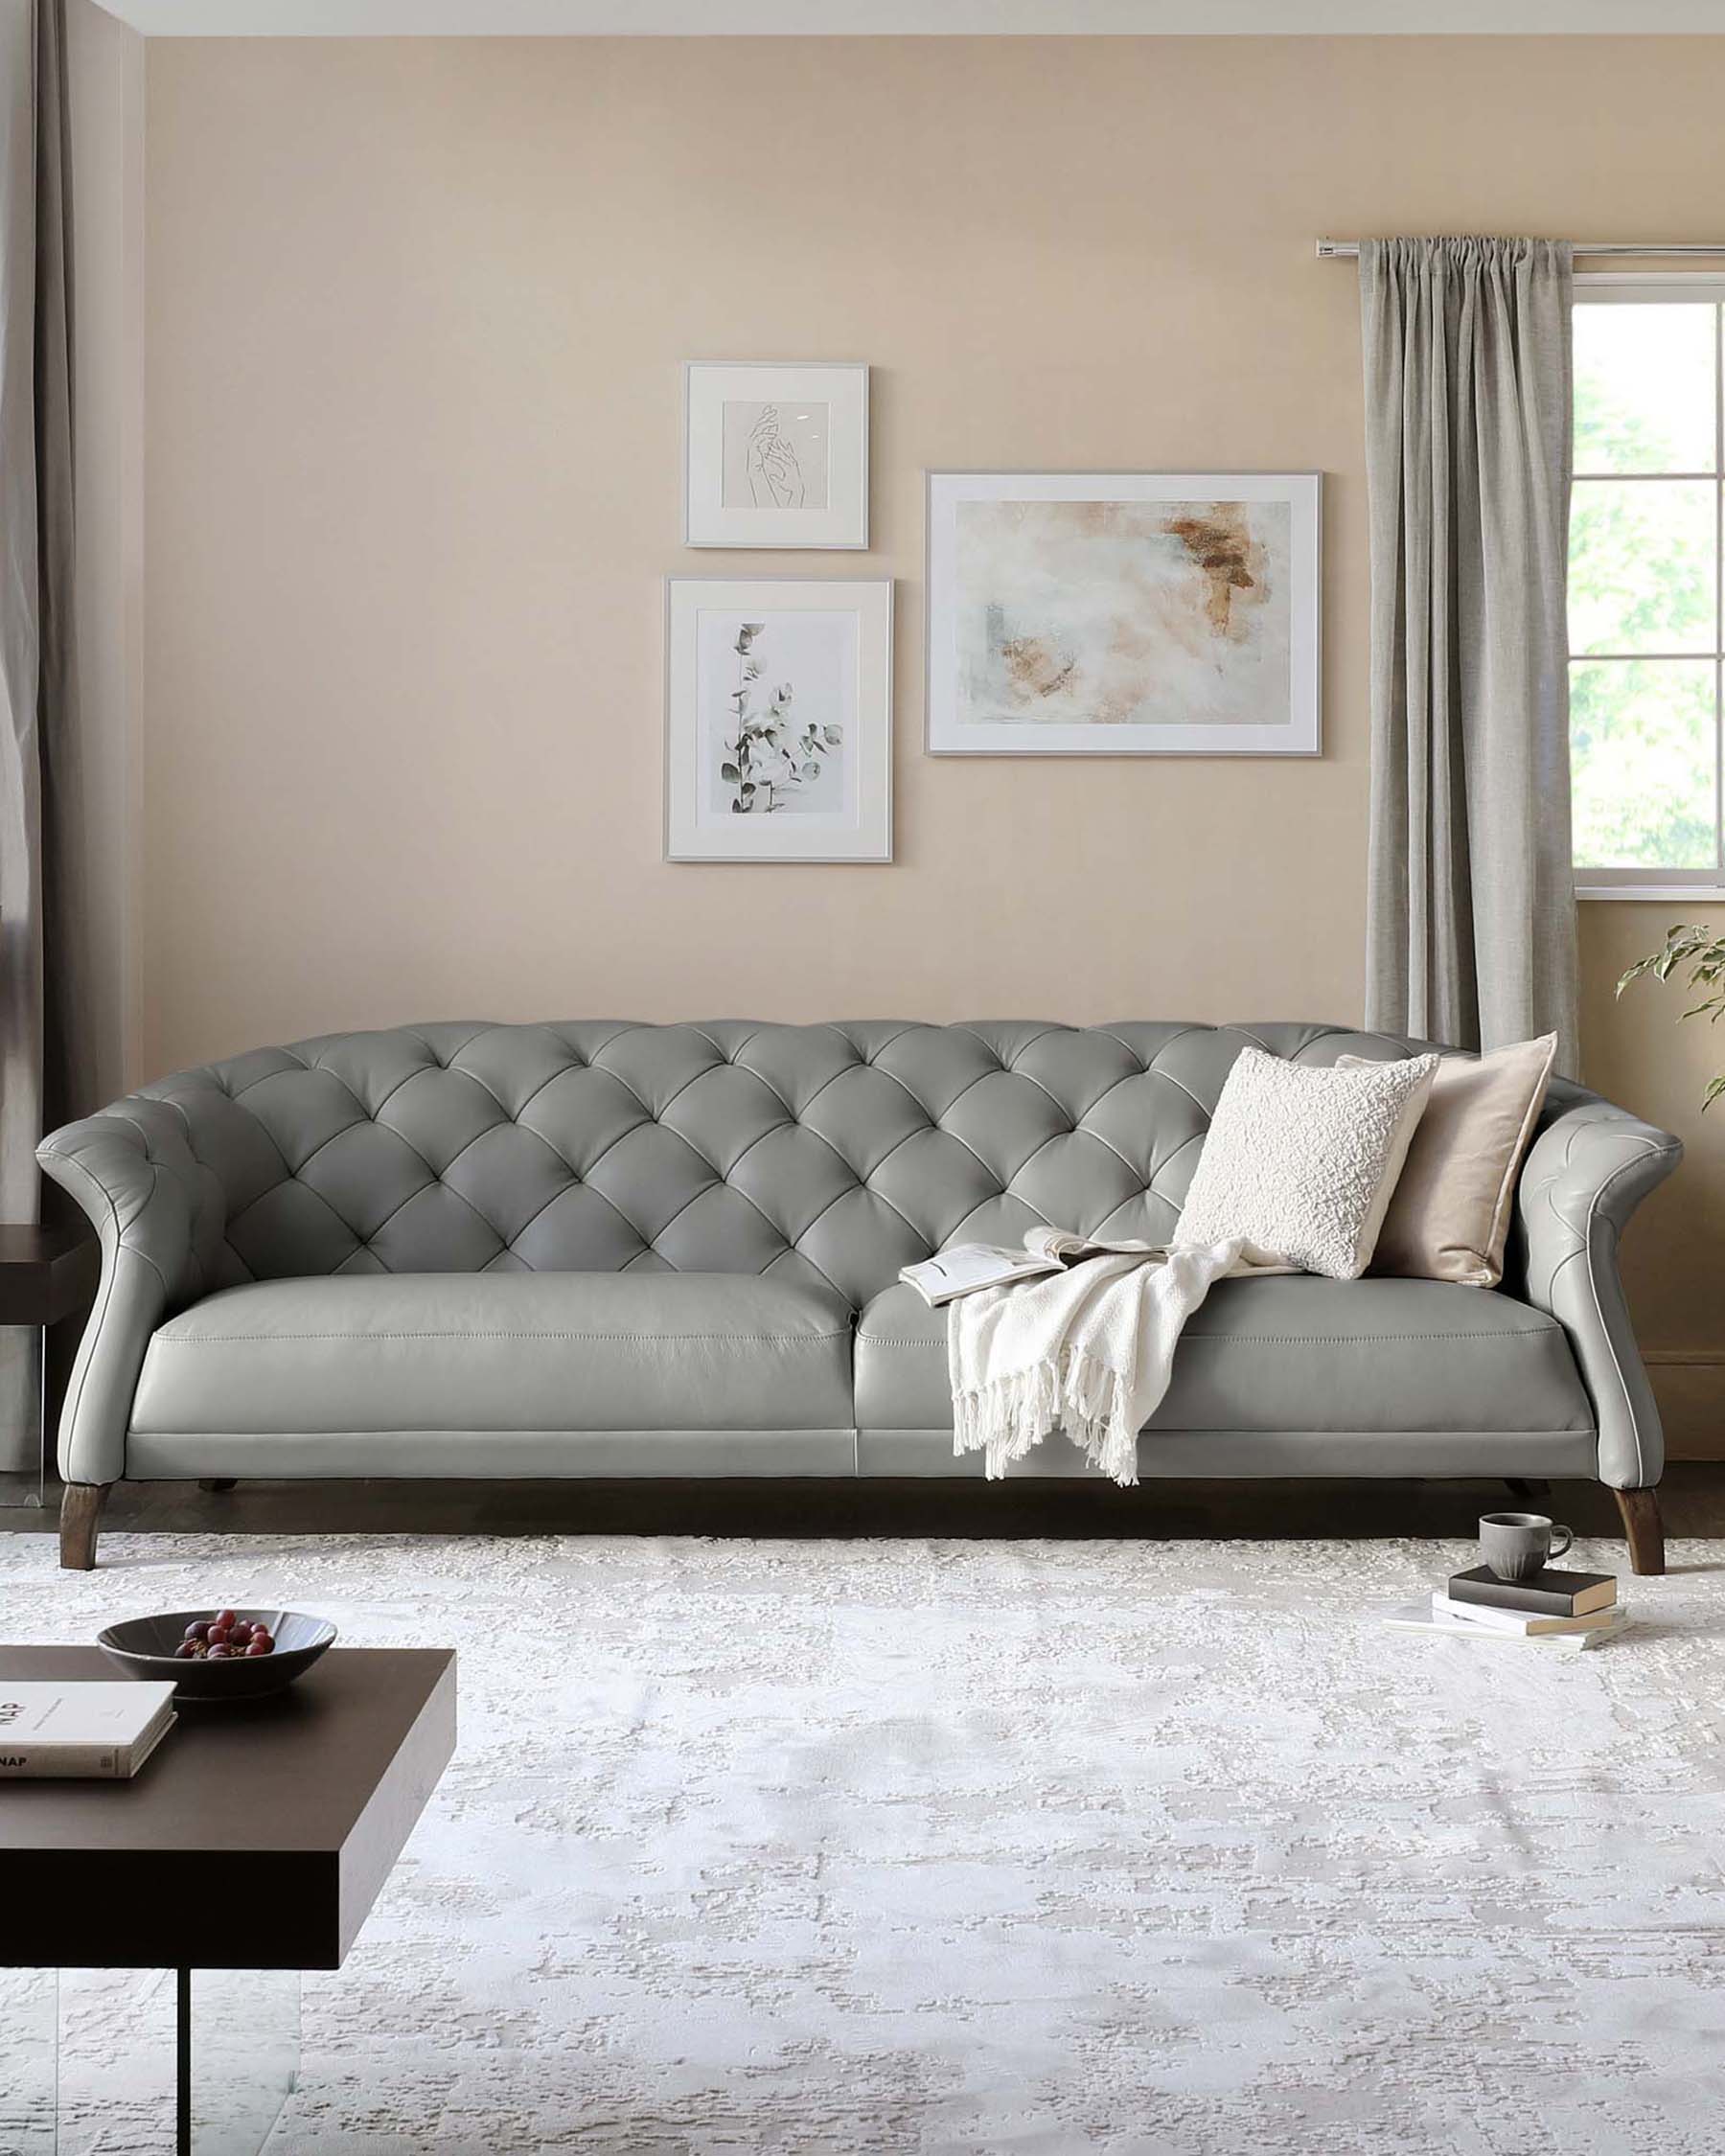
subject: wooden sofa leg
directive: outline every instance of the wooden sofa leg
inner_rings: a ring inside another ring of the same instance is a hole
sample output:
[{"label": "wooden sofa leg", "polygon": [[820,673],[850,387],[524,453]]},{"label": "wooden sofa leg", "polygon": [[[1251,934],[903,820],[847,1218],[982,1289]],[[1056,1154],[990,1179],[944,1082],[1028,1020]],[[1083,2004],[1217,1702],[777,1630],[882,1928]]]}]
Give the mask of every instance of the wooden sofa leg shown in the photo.
[{"label": "wooden sofa leg", "polygon": [[1628,1545],[1632,1570],[1636,1575],[1663,1575],[1666,1571],[1665,1537],[1657,1491],[1653,1488],[1614,1490]]},{"label": "wooden sofa leg", "polygon": [[237,1479],[223,1478],[198,1479],[198,1490],[207,1494],[222,1494],[232,1491],[236,1486]]},{"label": "wooden sofa leg", "polygon": [[111,1484],[70,1484],[63,1489],[59,1515],[60,1565],[63,1570],[87,1571],[95,1568],[100,1518]]}]

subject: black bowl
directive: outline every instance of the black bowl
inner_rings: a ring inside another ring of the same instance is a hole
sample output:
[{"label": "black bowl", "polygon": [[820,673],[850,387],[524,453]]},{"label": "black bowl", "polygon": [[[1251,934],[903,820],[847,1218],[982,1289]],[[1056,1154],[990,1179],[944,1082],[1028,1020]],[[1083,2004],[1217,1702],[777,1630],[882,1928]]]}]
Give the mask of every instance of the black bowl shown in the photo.
[{"label": "black bowl", "polygon": [[214,1610],[190,1610],[129,1619],[107,1627],[98,1637],[97,1645],[115,1666],[135,1679],[172,1682],[176,1700],[218,1701],[256,1700],[284,1690],[315,1663],[336,1639],[336,1628],[328,1619],[284,1611],[236,1607],[235,1616],[252,1623],[264,1622],[276,1642],[272,1654],[218,1661],[181,1659],[174,1653],[192,1622],[212,1620]]}]

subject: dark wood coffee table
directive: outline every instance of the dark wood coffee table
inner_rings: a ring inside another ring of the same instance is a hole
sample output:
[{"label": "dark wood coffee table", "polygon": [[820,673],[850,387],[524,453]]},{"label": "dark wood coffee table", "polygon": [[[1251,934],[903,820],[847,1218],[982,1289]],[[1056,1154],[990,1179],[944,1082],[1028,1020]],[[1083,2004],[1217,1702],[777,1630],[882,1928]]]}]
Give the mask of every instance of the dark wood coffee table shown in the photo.
[{"label": "dark wood coffee table", "polygon": [[[194,2106],[193,1971],[337,1969],[454,1750],[456,1657],[450,1649],[333,1650],[280,1698],[249,1705],[181,1705],[179,1722],[133,1781],[0,1781],[0,1880],[6,1882],[0,1968],[150,1968],[177,1970],[178,2147],[191,2150]],[[0,1686],[5,1679],[113,1678],[117,1672],[95,1648],[0,1645]]]}]

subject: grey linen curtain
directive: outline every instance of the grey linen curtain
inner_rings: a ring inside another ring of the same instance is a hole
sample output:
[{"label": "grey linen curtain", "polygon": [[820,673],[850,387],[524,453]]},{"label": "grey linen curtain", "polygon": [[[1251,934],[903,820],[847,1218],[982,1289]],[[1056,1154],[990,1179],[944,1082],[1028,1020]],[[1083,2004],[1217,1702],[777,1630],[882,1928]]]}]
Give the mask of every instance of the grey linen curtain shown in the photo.
[{"label": "grey linen curtain", "polygon": [[[82,899],[71,868],[79,792],[77,692],[73,639],[73,460],[71,396],[70,162],[64,0],[0,0],[0,1222],[30,1222],[37,1218],[40,1183],[33,1153],[45,1124],[79,1106],[84,974],[77,924]],[[34,1464],[34,1343],[18,1332],[0,1331],[0,1468]]]},{"label": "grey linen curtain", "polygon": [[1361,258],[1371,586],[1370,637],[1371,742],[1367,1024],[1482,1048],[1555,1030],[1560,1070],[1577,1071],[1576,921],[1571,850],[1565,581],[1572,428],[1571,253],[1568,244],[1520,240],[1441,239],[1364,241]]}]

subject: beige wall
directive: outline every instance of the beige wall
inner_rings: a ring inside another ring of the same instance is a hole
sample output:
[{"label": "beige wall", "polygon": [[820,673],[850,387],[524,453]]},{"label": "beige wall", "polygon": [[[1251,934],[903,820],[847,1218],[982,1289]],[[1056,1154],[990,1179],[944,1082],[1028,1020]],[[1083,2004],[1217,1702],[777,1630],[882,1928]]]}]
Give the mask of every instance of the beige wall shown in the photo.
[{"label": "beige wall", "polygon": [[[1717,239],[1725,40],[1346,40],[155,41],[149,50],[146,1065],[151,1071],[317,1029],[437,1014],[1359,1016],[1367,761],[1365,543],[1357,306],[1351,272],[1312,259],[1316,234],[1464,229]],[[923,468],[1320,468],[1327,474],[1325,755],[1320,762],[931,762],[921,755]],[[661,581],[665,574],[887,574],[899,579],[895,865],[797,869],[668,866],[660,860]],[[866,357],[874,370],[873,551],[867,558],[690,554],[678,548],[678,366],[687,356]],[[1692,1136],[1706,1042],[1677,1037],[1653,992],[1614,1012],[1605,983],[1665,918],[1631,906],[1587,908],[1588,1052],[1598,1083]],[[1657,1349],[1725,1356],[1719,1276],[1725,1158],[1716,1130],[1635,1237],[1631,1273],[1644,1333]],[[1705,1428],[1722,1365],[1690,1361],[1661,1375],[1681,1419]]]},{"label": "beige wall", "polygon": [[142,648],[143,581],[143,275],[145,42],[92,0],[72,0],[67,11],[68,86],[72,117],[73,295],[76,434],[74,600],[83,756],[80,768],[80,838],[92,941],[90,1106],[122,1091],[141,1062]]}]

